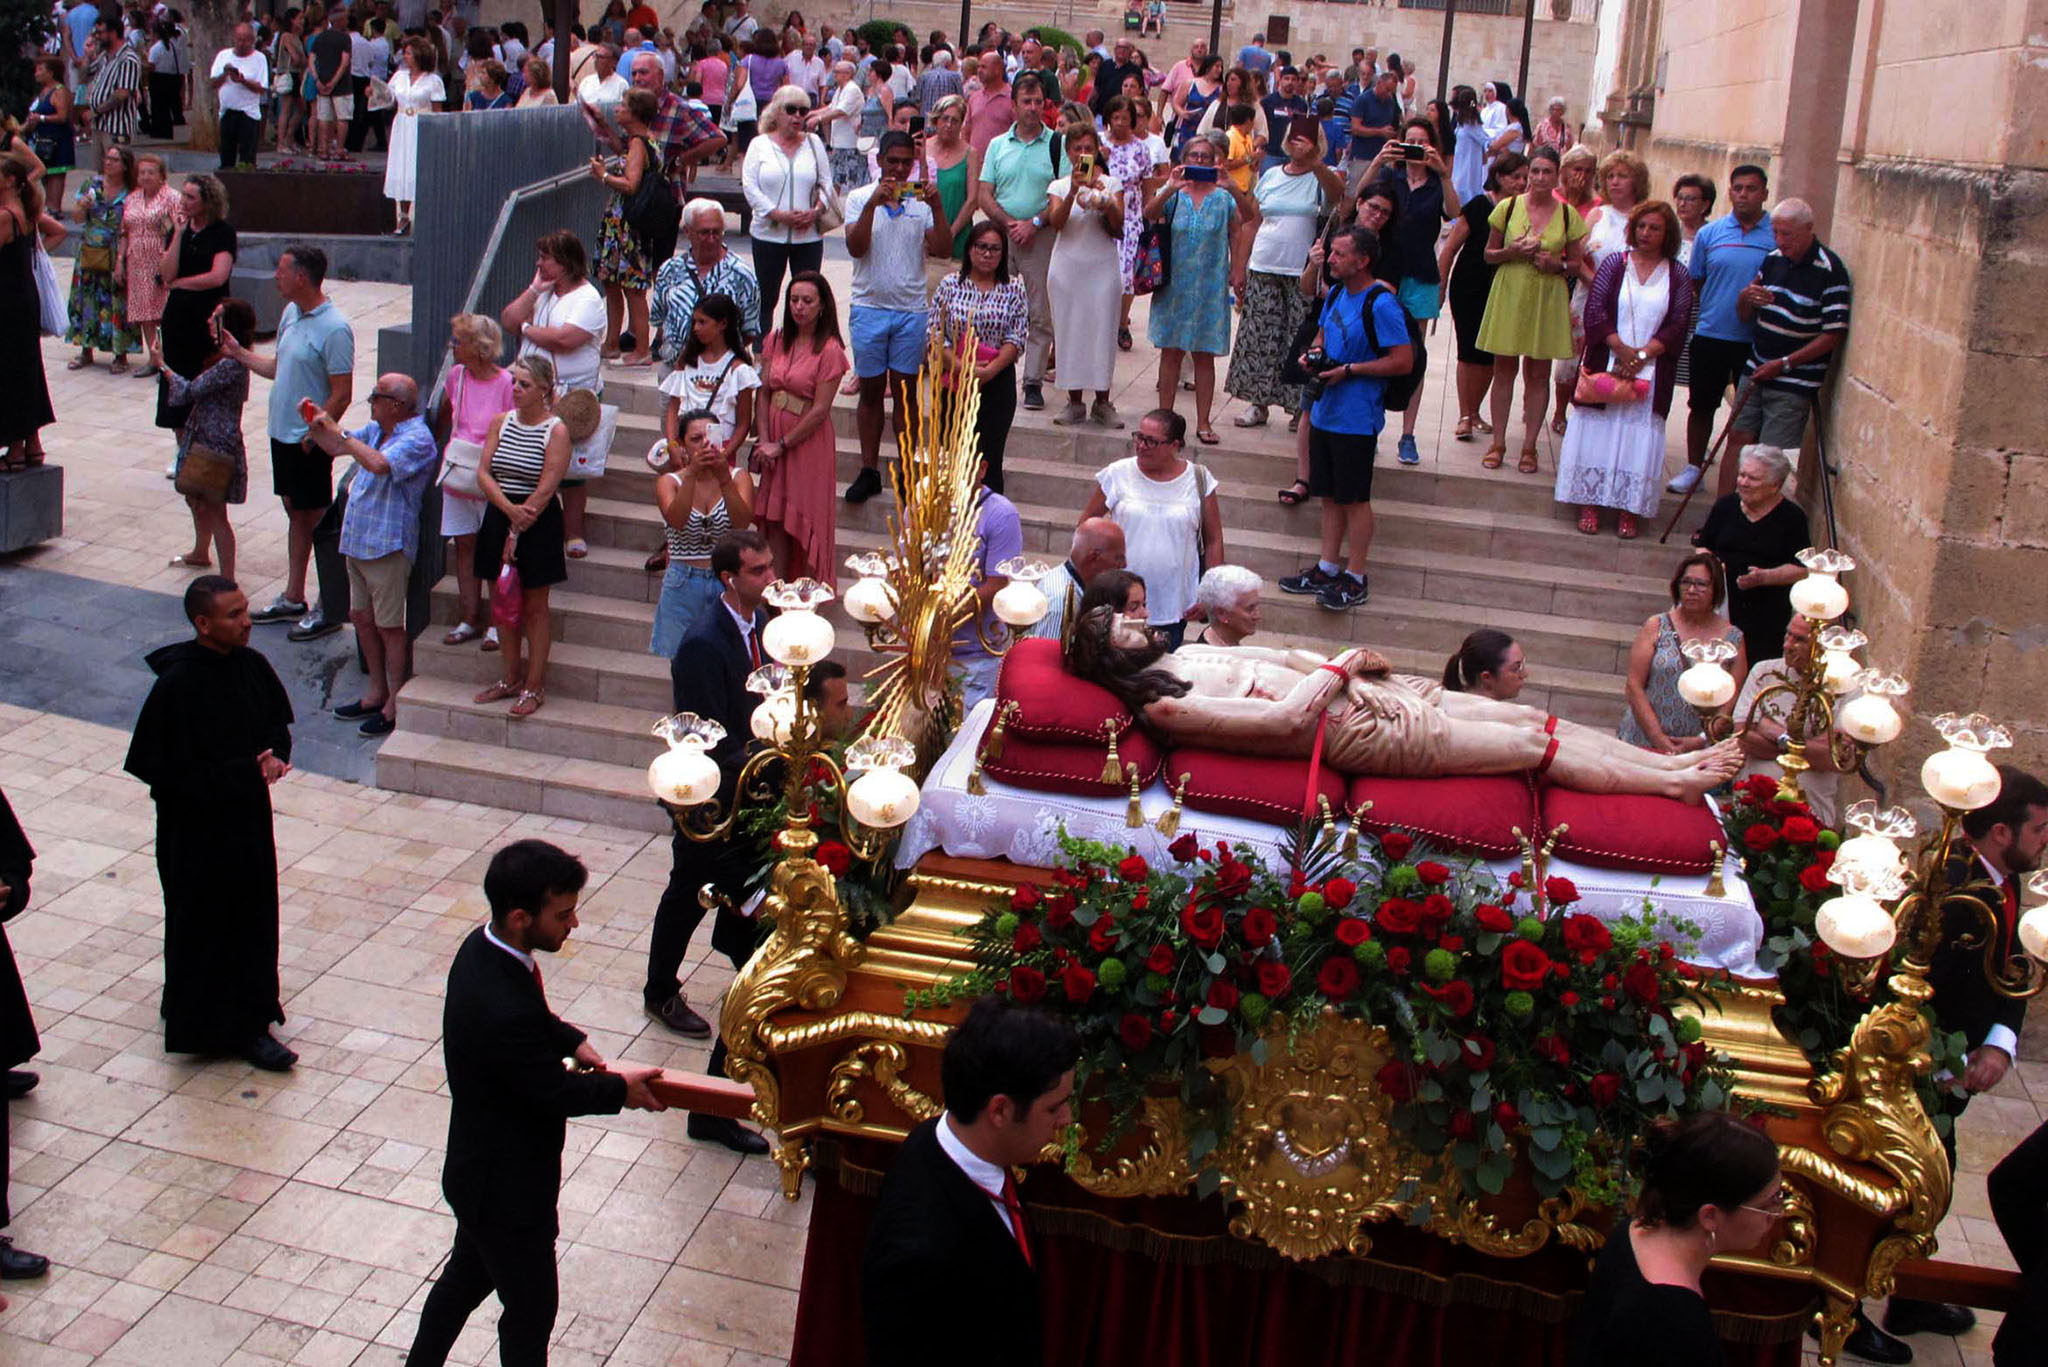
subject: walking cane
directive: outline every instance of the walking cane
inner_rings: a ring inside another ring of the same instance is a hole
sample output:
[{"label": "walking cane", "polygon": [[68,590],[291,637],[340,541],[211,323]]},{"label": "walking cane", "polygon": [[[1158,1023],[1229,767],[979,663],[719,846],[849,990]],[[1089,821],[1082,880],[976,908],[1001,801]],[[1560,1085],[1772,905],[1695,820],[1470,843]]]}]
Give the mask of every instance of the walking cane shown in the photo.
[{"label": "walking cane", "polygon": [[1738,387],[1728,421],[1709,448],[1700,469],[1700,478],[1685,494],[1678,508],[1671,517],[1659,538],[1659,544],[1665,544],[1676,524],[1682,517],[1693,495],[1704,481],[1731,432],[1735,416],[1741,412],[1752,387],[1753,380],[1745,378]]}]

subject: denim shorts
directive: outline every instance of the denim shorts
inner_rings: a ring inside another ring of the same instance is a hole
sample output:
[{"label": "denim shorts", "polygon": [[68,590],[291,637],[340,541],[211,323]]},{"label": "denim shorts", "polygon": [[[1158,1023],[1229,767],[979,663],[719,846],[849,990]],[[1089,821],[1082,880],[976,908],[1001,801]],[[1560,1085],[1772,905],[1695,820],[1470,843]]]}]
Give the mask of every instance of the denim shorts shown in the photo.
[{"label": "denim shorts", "polygon": [[896,311],[854,305],[850,311],[850,328],[856,372],[862,378],[874,378],[888,372],[914,376],[923,364],[928,334],[927,314],[921,311]]},{"label": "denim shorts", "polygon": [[649,653],[672,661],[684,638],[718,599],[721,591],[718,581],[709,569],[672,560],[665,573],[654,619]]}]

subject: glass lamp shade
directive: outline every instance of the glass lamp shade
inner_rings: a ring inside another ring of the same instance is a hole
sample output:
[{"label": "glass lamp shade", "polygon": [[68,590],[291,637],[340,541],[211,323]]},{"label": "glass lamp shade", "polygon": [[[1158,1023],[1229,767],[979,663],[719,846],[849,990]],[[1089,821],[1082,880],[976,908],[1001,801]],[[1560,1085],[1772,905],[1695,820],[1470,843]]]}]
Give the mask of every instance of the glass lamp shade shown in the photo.
[{"label": "glass lamp shade", "polygon": [[1845,839],[1838,848],[1831,871],[1840,870],[1843,877],[1834,880],[1841,883],[1852,876],[1876,878],[1905,870],[1905,856],[1891,837],[1879,834],[1861,834]]},{"label": "glass lamp shade", "polygon": [[1685,701],[1696,708],[1714,710],[1726,705],[1734,696],[1736,688],[1732,675],[1718,662],[1702,661],[1686,669],[1679,677],[1678,688]]},{"label": "glass lamp shade", "polygon": [[1810,573],[1791,586],[1790,601],[1795,611],[1806,618],[1822,621],[1831,621],[1840,616],[1848,609],[1848,592],[1832,574]]},{"label": "glass lamp shade", "polygon": [[769,655],[778,662],[791,666],[814,664],[830,655],[835,643],[835,632],[830,622],[813,610],[787,611],[770,621],[763,630],[762,643]]},{"label": "glass lamp shade", "polygon": [[994,595],[992,606],[998,618],[1013,628],[1028,628],[1043,619],[1049,609],[1048,600],[1033,582],[1012,581]]},{"label": "glass lamp shade", "polygon": [[877,829],[893,829],[906,823],[918,810],[921,797],[917,783],[908,775],[895,768],[876,768],[861,774],[850,786],[847,793],[848,810],[864,825]]},{"label": "glass lamp shade", "polygon": [[2021,916],[2018,926],[2018,936],[2025,951],[2036,960],[2048,961],[2048,903],[2031,908]]},{"label": "glass lamp shade", "polygon": [[1849,959],[1872,959],[1888,953],[1896,938],[1896,925],[1891,916],[1875,898],[1861,892],[1846,892],[1820,905],[1816,914],[1816,930],[1823,942],[1835,953]]},{"label": "glass lamp shade", "polygon": [[685,807],[701,804],[715,795],[720,785],[721,773],[718,765],[700,745],[686,743],[675,745],[651,761],[648,771],[649,786],[658,799],[671,805]]},{"label": "glass lamp shade", "polygon": [[1929,796],[1944,807],[1957,811],[1977,810],[1995,800],[2001,788],[2001,781],[1996,768],[1983,751],[1952,745],[1930,755],[1924,763],[1921,773],[1922,784]]},{"label": "glass lamp shade", "polygon": [[1878,694],[1867,693],[1844,703],[1837,713],[1837,727],[1852,739],[1865,745],[1880,745],[1888,743],[1897,737],[1903,726],[1903,720],[1889,698]]},{"label": "glass lamp shade", "polygon": [[896,615],[896,607],[885,580],[878,577],[867,577],[859,580],[847,590],[843,600],[846,611],[855,621],[870,625],[889,620]]},{"label": "glass lamp shade", "polygon": [[769,695],[754,709],[750,724],[753,735],[761,741],[779,746],[787,744],[793,731],[797,710],[796,698],[791,692],[777,692]]},{"label": "glass lamp shade", "polygon": [[1824,652],[1822,659],[1824,685],[1830,693],[1839,694],[1848,690],[1864,667],[1847,652],[1838,650],[1829,650]]}]

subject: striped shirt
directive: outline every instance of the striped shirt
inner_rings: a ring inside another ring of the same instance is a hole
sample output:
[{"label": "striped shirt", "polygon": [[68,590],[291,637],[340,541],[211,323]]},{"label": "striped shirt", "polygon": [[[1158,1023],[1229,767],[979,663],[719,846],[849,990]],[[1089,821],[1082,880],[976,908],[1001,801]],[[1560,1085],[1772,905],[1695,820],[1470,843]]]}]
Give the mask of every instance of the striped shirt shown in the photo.
[{"label": "striped shirt", "polygon": [[[1756,312],[1751,368],[1767,361],[1787,357],[1825,332],[1846,333],[1850,325],[1852,286],[1844,264],[1816,239],[1805,257],[1795,262],[1776,250],[1764,259],[1760,274],[1762,284],[1772,292],[1772,302]],[[1831,357],[1825,354],[1819,359],[1787,367],[1781,376],[1764,384],[1766,388],[1803,393],[1815,393],[1825,378]]]},{"label": "striped shirt", "polygon": [[504,417],[496,449],[491,456],[490,471],[508,498],[517,500],[530,496],[537,488],[543,472],[549,435],[559,420],[551,414],[538,425],[529,426],[520,422],[515,413],[507,413]]},{"label": "striped shirt", "polygon": [[957,345],[969,327],[973,327],[978,345],[999,349],[1004,343],[1016,346],[1021,354],[1027,342],[1028,304],[1022,280],[1015,276],[989,290],[980,289],[955,272],[942,277],[927,307],[929,329],[940,332],[948,345]]}]

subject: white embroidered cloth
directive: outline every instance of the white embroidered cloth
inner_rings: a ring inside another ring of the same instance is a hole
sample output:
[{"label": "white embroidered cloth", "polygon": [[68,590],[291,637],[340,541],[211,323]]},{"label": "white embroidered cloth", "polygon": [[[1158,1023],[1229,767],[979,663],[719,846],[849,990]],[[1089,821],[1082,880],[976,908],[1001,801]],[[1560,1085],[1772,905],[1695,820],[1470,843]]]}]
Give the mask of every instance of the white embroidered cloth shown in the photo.
[{"label": "white embroidered cloth", "polygon": [[[1074,836],[1134,850],[1155,864],[1170,864],[1169,841],[1158,833],[1155,820],[1173,805],[1164,783],[1156,781],[1139,794],[1146,824],[1135,829],[1126,824],[1128,797],[1088,797],[1019,788],[984,776],[985,796],[968,793],[966,781],[995,704],[992,698],[977,705],[923,784],[921,807],[905,828],[896,859],[906,869],[934,849],[957,857],[1000,858],[1030,868],[1050,869],[1058,863],[1061,828]],[[1688,962],[1745,977],[1768,977],[1754,961],[1764,931],[1736,858],[1729,856],[1724,872],[1725,896],[1708,896],[1703,875],[1673,876],[1603,869],[1553,857],[1547,872],[1570,879],[1582,894],[1576,909],[1610,920],[1641,913],[1647,898],[1666,922],[1685,922],[1699,930],[1689,953],[1681,942],[1692,937],[1674,929],[1669,933]],[[1246,843],[1273,862],[1283,859],[1287,832],[1277,826],[1236,817],[1183,809],[1179,831],[1196,833],[1205,842]],[[1480,860],[1503,885],[1518,859]]]}]

